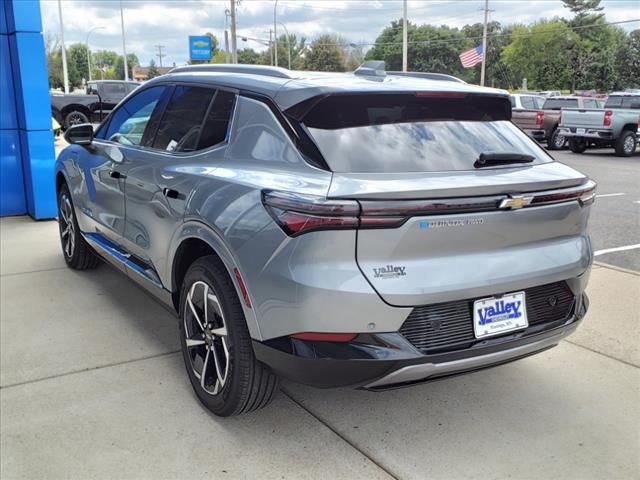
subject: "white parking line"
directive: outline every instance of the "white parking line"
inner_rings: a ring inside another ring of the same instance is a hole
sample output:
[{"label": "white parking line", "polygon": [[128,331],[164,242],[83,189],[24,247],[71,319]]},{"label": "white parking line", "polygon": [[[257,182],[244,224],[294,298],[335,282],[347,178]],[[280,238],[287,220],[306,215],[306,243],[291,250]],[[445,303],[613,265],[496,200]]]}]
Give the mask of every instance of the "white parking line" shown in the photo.
[{"label": "white parking line", "polygon": [[602,194],[596,195],[596,198],[610,197],[621,196],[626,195],[626,193],[611,193],[607,194]]},{"label": "white parking line", "polygon": [[599,250],[594,252],[594,256],[598,256],[609,253],[631,250],[640,248],[640,244],[634,244],[636,245],[631,245],[619,247],[605,249]]}]

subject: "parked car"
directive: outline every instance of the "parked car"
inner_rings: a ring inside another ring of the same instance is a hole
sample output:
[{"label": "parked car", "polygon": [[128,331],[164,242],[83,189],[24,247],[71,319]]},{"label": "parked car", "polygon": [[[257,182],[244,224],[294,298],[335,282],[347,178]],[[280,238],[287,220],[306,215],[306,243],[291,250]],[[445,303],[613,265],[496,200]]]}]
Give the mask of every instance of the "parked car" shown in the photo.
[{"label": "parked car", "polygon": [[586,286],[593,255],[586,228],[596,183],[550,156],[510,122],[511,109],[508,95],[498,90],[383,74],[291,72],[282,68],[245,65],[199,65],[175,69],[172,73],[150,80],[121,103],[94,133],[90,125],[74,125],[64,134],[71,145],[59,154],[55,168],[61,244],[66,264],[77,270],[98,267],[99,257],[115,266],[177,312],[183,358],[190,381],[199,400],[216,415],[233,415],[261,408],[274,397],[280,377],[319,387],[349,386],[375,390],[404,386],[509,362],[553,347],[577,328],[587,309]]},{"label": "parked car", "polygon": [[414,72],[392,71],[385,72],[390,75],[405,76],[434,80],[447,81],[461,83],[468,83],[463,80],[457,77],[451,75],[439,73],[427,72]]},{"label": "parked car", "polygon": [[555,90],[551,90],[549,91],[541,91],[537,93],[540,95],[546,97],[550,97],[561,96],[563,92]]},{"label": "parked car", "polygon": [[510,97],[512,109],[522,110],[523,109],[541,109],[546,99],[545,97],[539,95],[527,94],[511,94]]},{"label": "parked car", "polygon": [[566,140],[558,129],[561,115],[561,110],[566,107],[587,108],[598,108],[600,105],[599,101],[593,98],[570,96],[557,96],[546,98],[541,108],[536,109],[518,110],[514,110],[513,115],[513,121],[529,135],[536,140],[540,142],[546,142],[548,150],[558,150],[565,146]]},{"label": "parked car", "polygon": [[635,153],[638,141],[638,125],[640,121],[640,94],[621,92],[616,92],[609,95],[603,109],[587,109],[565,108],[562,113],[562,119],[559,130],[563,136],[569,139],[569,147],[575,153],[582,153],[589,147],[614,147],[616,155],[628,157]]},{"label": "parked car", "polygon": [[89,123],[96,123],[102,121],[119,102],[140,85],[138,83],[112,80],[106,81],[88,81],[86,88],[86,94],[55,94],[51,95],[52,116],[65,128],[78,124]]}]

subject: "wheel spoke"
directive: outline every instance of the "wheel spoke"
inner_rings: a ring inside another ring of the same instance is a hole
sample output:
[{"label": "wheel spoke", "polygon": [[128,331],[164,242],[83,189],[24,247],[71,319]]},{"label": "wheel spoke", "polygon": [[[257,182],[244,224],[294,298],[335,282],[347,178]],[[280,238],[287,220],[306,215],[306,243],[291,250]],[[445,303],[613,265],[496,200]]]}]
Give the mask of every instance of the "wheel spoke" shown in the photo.
[{"label": "wheel spoke", "polygon": [[208,300],[207,302],[209,288],[208,284],[204,283],[203,284],[203,295],[204,317],[204,326],[206,326],[209,324],[208,307]]},{"label": "wheel spoke", "polygon": [[192,348],[200,346],[205,345],[205,340],[201,339],[187,338],[186,340],[186,344],[187,348]]},{"label": "wheel spoke", "polygon": [[[200,376],[200,383],[202,387],[202,388],[206,390],[206,373],[209,361],[210,355],[211,350],[207,349],[207,353],[206,353],[202,369]],[[215,354],[214,357],[215,359]]]},{"label": "wheel spoke", "polygon": [[194,291],[198,283],[194,283],[191,288],[187,296],[187,303],[190,309],[202,332],[204,332],[204,326],[200,318],[192,301]]},{"label": "wheel spoke", "polygon": [[222,369],[221,360],[219,357],[218,347],[214,347],[213,352],[214,361],[216,372],[217,377],[217,381],[216,390],[218,390],[218,387],[223,387],[225,384],[228,372],[228,362],[229,358],[228,351],[225,338],[221,338],[221,342],[224,353],[225,358],[224,371],[224,375]]}]

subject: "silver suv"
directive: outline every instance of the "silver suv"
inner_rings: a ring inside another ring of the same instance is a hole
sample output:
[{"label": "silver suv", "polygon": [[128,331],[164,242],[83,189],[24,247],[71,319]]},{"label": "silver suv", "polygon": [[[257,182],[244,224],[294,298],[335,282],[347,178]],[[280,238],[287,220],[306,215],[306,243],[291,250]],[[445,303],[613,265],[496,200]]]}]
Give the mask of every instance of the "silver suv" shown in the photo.
[{"label": "silver suv", "polygon": [[506,92],[464,84],[386,75],[383,70],[365,66],[350,74],[296,72],[270,67],[207,65],[181,68],[150,81],[125,98],[95,132],[89,124],[67,129],[68,146],[56,162],[60,234],[66,263],[77,270],[97,267],[100,257],[116,267],[177,312],[184,361],[190,381],[200,401],[217,415],[234,415],[261,408],[273,398],[280,377],[319,387],[351,386],[374,390],[403,386],[501,364],[548,349],[575,330],[587,309],[586,285],[592,261],[592,245],[585,230],[596,185],[585,176],[555,161],[511,122],[511,102]]}]

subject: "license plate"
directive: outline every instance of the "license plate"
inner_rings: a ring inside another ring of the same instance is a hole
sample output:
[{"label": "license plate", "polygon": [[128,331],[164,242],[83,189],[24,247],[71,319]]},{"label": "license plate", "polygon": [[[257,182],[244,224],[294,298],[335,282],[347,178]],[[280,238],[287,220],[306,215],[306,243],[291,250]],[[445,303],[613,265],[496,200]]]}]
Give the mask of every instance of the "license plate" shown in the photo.
[{"label": "license plate", "polygon": [[475,338],[483,338],[505,333],[525,328],[529,325],[526,314],[525,292],[517,292],[497,297],[487,298],[474,301],[473,318]]},{"label": "license plate", "polygon": [[576,131],[577,134],[584,134],[585,132],[585,128],[577,128]]}]

